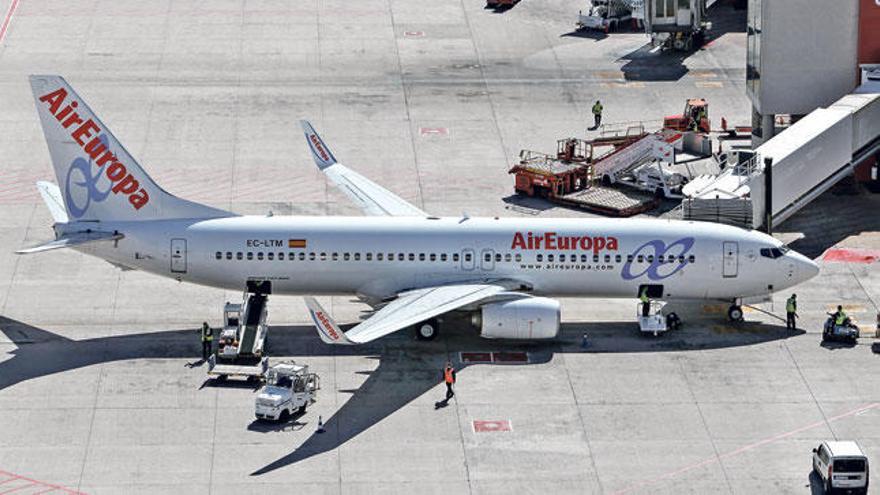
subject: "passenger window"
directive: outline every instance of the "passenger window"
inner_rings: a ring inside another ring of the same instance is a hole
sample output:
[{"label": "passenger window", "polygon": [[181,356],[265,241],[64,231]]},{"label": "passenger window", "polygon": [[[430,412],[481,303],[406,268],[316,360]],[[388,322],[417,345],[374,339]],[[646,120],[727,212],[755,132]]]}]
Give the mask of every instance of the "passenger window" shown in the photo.
[{"label": "passenger window", "polygon": [[369,252],[365,254],[366,258],[366,261],[372,261],[372,254],[373,253]]},{"label": "passenger window", "polygon": [[238,260],[242,260],[243,256],[243,253],[241,252],[237,252],[236,255],[236,259]]},{"label": "passenger window", "polygon": [[267,259],[270,260],[274,260],[274,253],[270,252],[268,253],[267,254]]},{"label": "passenger window", "polygon": [[[337,252],[333,252],[331,255],[331,260],[334,261],[338,261],[338,254]],[[347,261],[347,253],[345,253],[345,258]]]},{"label": "passenger window", "polygon": [[420,253],[419,256],[419,261],[424,261],[426,260],[426,256],[425,253]]},{"label": "passenger window", "polygon": [[301,252],[300,254],[299,252],[299,260],[304,262],[306,254]]},{"label": "passenger window", "polygon": [[678,262],[680,263],[684,263],[685,261],[685,257],[684,255],[680,255],[679,257],[678,255]]},{"label": "passenger window", "polygon": [[630,264],[633,260],[633,255],[627,255],[627,262],[630,262]]},{"label": "passenger window", "polygon": [[349,261],[350,257],[349,252],[348,254],[347,252],[343,254],[343,260],[345,261]]},{"label": "passenger window", "polygon": [[606,263],[610,263],[611,261],[611,256],[606,254],[605,256],[604,254],[604,262]]},{"label": "passenger window", "polygon": [[309,253],[309,259],[310,261],[314,261],[316,258],[316,254],[314,252],[310,252],[312,253]]},{"label": "passenger window", "polygon": [[429,257],[430,261],[434,262],[435,260],[436,262],[437,257],[435,253],[431,253]]},{"label": "passenger window", "polygon": [[257,255],[257,260],[263,260],[264,256],[262,252],[258,252]]},{"label": "passenger window", "polygon": [[506,253],[505,256],[505,262],[510,262],[512,257],[510,253]]},{"label": "passenger window", "polygon": [[638,255],[637,258],[637,262],[642,263],[644,259],[643,256],[644,255]]},{"label": "passenger window", "polygon": [[553,262],[554,260],[554,255],[552,254],[548,254],[547,258],[548,262]]},{"label": "passenger window", "polygon": [[694,255],[690,255],[688,258],[688,260],[690,263],[694,263],[695,261],[695,257]]},{"label": "passenger window", "polygon": [[360,253],[354,253],[354,260],[356,261],[360,261]]},{"label": "passenger window", "polygon": [[648,255],[647,258],[647,262],[652,263],[654,260],[654,255]]},{"label": "passenger window", "polygon": [[233,256],[232,252],[226,252],[226,259],[228,260],[232,260]]},{"label": "passenger window", "polygon": [[218,250],[215,254],[215,259],[220,260],[222,259],[222,253],[219,251]]},{"label": "passenger window", "polygon": [[409,261],[415,261],[415,254],[413,253],[409,253],[408,256]]},{"label": "passenger window", "polygon": [[490,262],[491,260],[491,254],[487,253],[485,253],[484,256],[484,261],[486,262]]},{"label": "passenger window", "polygon": [[564,254],[560,254],[559,257],[559,261],[561,262],[565,262],[566,260],[566,255]]},{"label": "passenger window", "polygon": [[277,256],[277,258],[279,261],[283,261],[284,259],[284,254],[283,252],[279,252]]},{"label": "passenger window", "polygon": [[580,257],[580,260],[582,263],[586,263],[588,259],[588,258],[586,254],[582,254]]},{"label": "passenger window", "polygon": [[496,262],[500,262],[502,259],[502,255],[499,253],[498,252],[495,256],[495,260]]},{"label": "passenger window", "polygon": [[470,253],[466,253],[465,256],[465,261],[467,262],[471,262],[472,260],[472,254]]},{"label": "passenger window", "polygon": [[615,262],[620,263],[622,259],[621,255],[615,255]]},{"label": "passenger window", "polygon": [[541,254],[537,254],[536,259],[538,262],[542,262],[543,260],[543,255]]},{"label": "passenger window", "polygon": [[377,253],[376,256],[377,261],[383,261],[384,257],[383,258],[383,253]]},{"label": "passenger window", "polygon": [[327,259],[327,253],[325,252],[321,252],[320,255],[320,260],[322,261],[326,261]]},{"label": "passenger window", "polygon": [[594,254],[593,258],[593,262],[596,263],[598,263],[600,258],[599,259],[599,255],[595,254]]},{"label": "passenger window", "polygon": [[521,262],[522,258],[521,254],[517,253],[516,255],[515,253],[515,261],[517,262]]},{"label": "passenger window", "polygon": [[454,253],[453,256],[453,261],[455,262],[459,262],[460,260],[460,255],[458,253]]},{"label": "passenger window", "polygon": [[675,260],[675,256],[673,255],[669,255],[668,258],[668,263],[673,263]]},{"label": "passenger window", "polygon": [[288,253],[288,260],[290,261],[294,261],[296,257],[295,254],[296,253]]},{"label": "passenger window", "polygon": [[405,259],[405,254],[403,253],[399,253],[398,256],[398,261],[404,261]]},{"label": "passenger window", "polygon": [[248,252],[247,255],[247,260],[253,260],[253,252]]},{"label": "passenger window", "polygon": [[440,256],[440,261],[442,262],[446,262],[448,258],[446,253],[441,253]]}]

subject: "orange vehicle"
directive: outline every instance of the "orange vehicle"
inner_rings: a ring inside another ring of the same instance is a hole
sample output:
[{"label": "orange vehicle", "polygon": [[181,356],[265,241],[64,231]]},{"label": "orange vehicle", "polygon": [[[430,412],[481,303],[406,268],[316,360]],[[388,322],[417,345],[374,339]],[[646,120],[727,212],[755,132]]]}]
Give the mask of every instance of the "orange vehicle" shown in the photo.
[{"label": "orange vehicle", "polygon": [[687,99],[684,114],[665,117],[663,127],[669,129],[680,131],[697,131],[706,133],[710,132],[710,122],[708,114],[708,104],[705,99],[699,98]]}]

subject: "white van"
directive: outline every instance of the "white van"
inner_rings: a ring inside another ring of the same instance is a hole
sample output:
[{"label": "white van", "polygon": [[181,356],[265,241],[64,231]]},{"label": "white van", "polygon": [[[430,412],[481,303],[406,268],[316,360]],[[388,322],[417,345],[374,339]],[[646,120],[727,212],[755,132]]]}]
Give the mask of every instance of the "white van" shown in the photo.
[{"label": "white van", "polygon": [[868,490],[869,478],[869,472],[868,459],[856,442],[850,441],[828,441],[821,443],[818,447],[813,449],[813,469],[822,481],[826,494],[839,493],[853,493],[866,494]]}]

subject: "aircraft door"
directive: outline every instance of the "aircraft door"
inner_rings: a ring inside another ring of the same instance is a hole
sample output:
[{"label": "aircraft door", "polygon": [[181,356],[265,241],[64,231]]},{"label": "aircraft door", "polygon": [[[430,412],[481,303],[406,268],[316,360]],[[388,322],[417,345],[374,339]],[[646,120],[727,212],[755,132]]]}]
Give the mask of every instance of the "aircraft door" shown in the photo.
[{"label": "aircraft door", "polygon": [[171,272],[176,273],[186,273],[187,269],[187,254],[186,239],[171,239],[170,251],[171,259]]},{"label": "aircraft door", "polygon": [[736,277],[738,273],[738,242],[723,242],[723,277],[728,278]]},{"label": "aircraft door", "polygon": [[494,250],[490,249],[483,249],[481,255],[481,269],[485,271],[489,271],[494,270]]},{"label": "aircraft door", "polygon": [[473,249],[468,248],[462,250],[461,255],[461,266],[463,270],[469,271],[475,269],[475,253]]}]

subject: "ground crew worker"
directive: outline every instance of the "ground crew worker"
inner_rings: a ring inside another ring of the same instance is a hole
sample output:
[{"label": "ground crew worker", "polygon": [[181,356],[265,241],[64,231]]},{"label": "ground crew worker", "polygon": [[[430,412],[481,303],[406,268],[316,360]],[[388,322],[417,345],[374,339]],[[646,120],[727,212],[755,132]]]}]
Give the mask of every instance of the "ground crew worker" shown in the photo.
[{"label": "ground crew worker", "polygon": [[203,360],[207,360],[212,350],[213,331],[207,322],[203,322],[202,327],[200,331],[202,346],[202,352]]},{"label": "ground crew worker", "polygon": [[787,329],[796,329],[797,307],[796,294],[792,294],[790,298],[787,299],[786,304],[786,325]]},{"label": "ground crew worker", "polygon": [[596,130],[600,126],[601,122],[603,107],[598,99],[592,107],[592,111],[594,118],[594,125],[592,129]]},{"label": "ground crew worker", "polygon": [[443,371],[443,377],[445,384],[447,388],[446,397],[447,403],[454,395],[453,386],[456,380],[456,373],[454,368],[451,362],[447,362],[445,367]]},{"label": "ground crew worker", "polygon": [[835,325],[840,326],[844,325],[847,318],[846,314],[842,307],[843,306],[838,305],[837,310],[835,314]]},{"label": "ground crew worker", "polygon": [[649,316],[650,305],[650,301],[648,295],[647,296],[648,288],[644,286],[639,295],[639,299],[642,305],[642,316],[645,317]]}]

